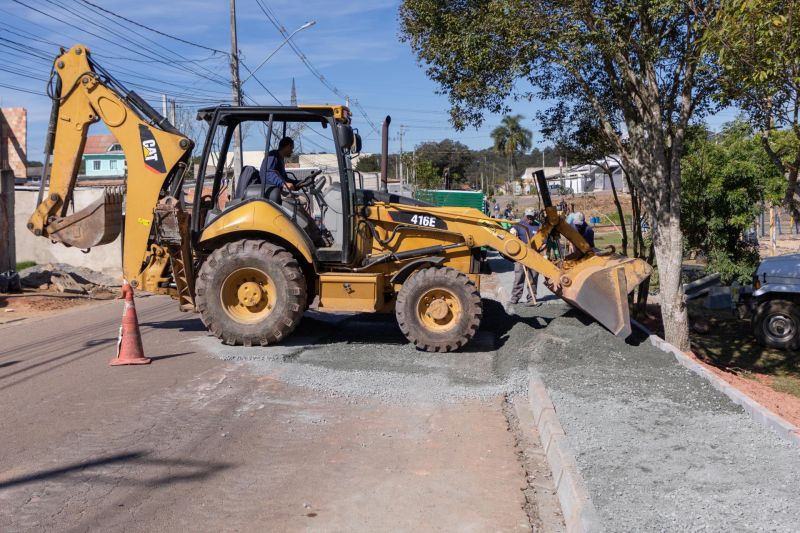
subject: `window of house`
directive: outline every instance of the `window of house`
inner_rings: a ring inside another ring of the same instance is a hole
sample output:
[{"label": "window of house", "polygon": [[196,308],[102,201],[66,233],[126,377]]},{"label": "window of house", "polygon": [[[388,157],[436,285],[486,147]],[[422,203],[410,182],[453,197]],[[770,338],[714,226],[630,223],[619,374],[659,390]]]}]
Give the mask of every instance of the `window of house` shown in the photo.
[{"label": "window of house", "polygon": [[115,170],[117,169],[117,160],[110,160],[109,165],[110,165],[110,169]]},{"label": "window of house", "polygon": [[99,171],[101,168],[101,163],[99,160],[95,160],[94,162],[93,160],[93,168],[95,171]]}]

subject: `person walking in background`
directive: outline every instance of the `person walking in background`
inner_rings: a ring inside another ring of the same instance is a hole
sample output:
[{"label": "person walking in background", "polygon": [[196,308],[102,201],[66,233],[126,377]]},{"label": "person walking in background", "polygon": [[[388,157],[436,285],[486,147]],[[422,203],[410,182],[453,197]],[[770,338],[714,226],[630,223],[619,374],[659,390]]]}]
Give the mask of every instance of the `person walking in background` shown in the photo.
[{"label": "person walking in background", "polygon": [[500,216],[500,206],[499,201],[495,200],[494,207],[494,216],[495,218],[499,218]]},{"label": "person walking in background", "polygon": [[[521,263],[515,261],[514,268],[514,282],[512,290],[510,304],[517,304],[523,295],[526,284],[528,287],[527,303],[531,303],[535,302],[538,282],[538,272],[530,268],[526,267]],[[510,232],[521,240],[527,245],[539,229],[540,223],[535,219],[536,211],[532,208],[527,208],[524,213],[524,216],[511,228]]]},{"label": "person walking in background", "polygon": [[594,232],[591,226],[586,222],[584,213],[580,212],[575,212],[571,226],[576,229],[592,248],[595,248]]}]

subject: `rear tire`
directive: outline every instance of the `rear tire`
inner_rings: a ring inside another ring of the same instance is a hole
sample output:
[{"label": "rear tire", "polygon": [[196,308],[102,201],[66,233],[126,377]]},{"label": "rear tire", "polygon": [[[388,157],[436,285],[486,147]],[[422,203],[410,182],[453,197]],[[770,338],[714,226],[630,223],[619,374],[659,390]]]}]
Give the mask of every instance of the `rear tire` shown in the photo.
[{"label": "rear tire", "polygon": [[773,299],[759,305],[752,321],[755,339],[762,345],[783,350],[797,350],[800,345],[800,307],[794,303],[785,300]]},{"label": "rear tire", "polygon": [[302,318],[306,301],[306,284],[301,270],[295,258],[283,248],[263,240],[240,240],[225,245],[213,252],[201,266],[196,284],[196,302],[203,322],[212,334],[221,339],[223,343],[233,345],[266,345],[281,341],[294,330]]},{"label": "rear tire", "polygon": [[433,352],[448,352],[460,349],[471,340],[479,328],[482,316],[482,305],[478,289],[465,274],[451,268],[425,268],[414,273],[403,285],[398,294],[396,304],[396,315],[401,331],[418,349]]}]

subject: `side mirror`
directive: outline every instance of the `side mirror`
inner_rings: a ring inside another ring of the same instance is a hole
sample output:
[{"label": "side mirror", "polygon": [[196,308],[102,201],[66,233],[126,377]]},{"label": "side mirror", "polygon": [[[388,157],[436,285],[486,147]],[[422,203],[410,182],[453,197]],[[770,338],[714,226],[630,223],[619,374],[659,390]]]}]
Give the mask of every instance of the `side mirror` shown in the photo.
[{"label": "side mirror", "polygon": [[349,149],[353,146],[354,140],[354,133],[352,127],[346,124],[341,123],[337,123],[335,127],[336,129],[336,135],[338,144],[340,149]]},{"label": "side mirror", "polygon": [[358,154],[361,152],[362,148],[362,139],[360,135],[356,130],[354,133],[354,137],[355,139],[353,147],[351,148],[351,152],[354,154]]}]

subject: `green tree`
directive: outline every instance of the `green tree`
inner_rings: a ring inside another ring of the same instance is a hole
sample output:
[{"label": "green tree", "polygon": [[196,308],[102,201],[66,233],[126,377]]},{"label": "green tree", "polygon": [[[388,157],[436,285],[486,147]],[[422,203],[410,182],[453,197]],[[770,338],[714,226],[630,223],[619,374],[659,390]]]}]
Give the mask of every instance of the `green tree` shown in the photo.
[{"label": "green tree", "polygon": [[474,156],[473,152],[465,145],[459,142],[447,139],[437,142],[426,142],[417,146],[415,150],[418,158],[429,161],[436,169],[440,176],[442,176],[445,168],[449,168],[450,176],[456,181],[464,181],[467,176],[467,172],[473,160]]},{"label": "green tree", "polygon": [[424,159],[417,159],[415,168],[416,184],[419,189],[436,189],[440,187],[442,181],[442,177],[437,168],[433,165],[431,161]]},{"label": "green tree", "polygon": [[532,146],[532,132],[521,125],[523,119],[522,115],[505,115],[498,126],[490,133],[494,143],[493,147],[496,152],[504,154],[508,158],[509,164],[509,182],[515,177],[517,172],[517,154],[521,152],[526,152],[530,150]]},{"label": "green tree", "polygon": [[362,172],[376,172],[380,171],[380,157],[376,155],[362,155],[357,158],[355,170]]},{"label": "green tree", "polygon": [[739,121],[727,125],[719,136],[712,136],[704,126],[695,128],[690,136],[683,162],[682,185],[683,189],[682,202],[683,216],[681,222],[687,246],[704,252],[709,259],[707,271],[721,273],[723,283],[729,283],[737,279],[740,283],[749,283],[759,261],[758,244],[746,240],[743,235],[753,224],[759,213],[761,200],[780,196],[784,181],[761,147],[760,140],[754,137],[748,124]]},{"label": "green tree", "polygon": [[798,199],[798,177],[800,166],[800,0],[722,0],[720,9],[715,18],[709,20],[709,42],[722,71],[720,99],[723,104],[734,104],[744,111],[748,119],[757,131],[762,147],[780,173],[788,178],[780,201],[799,218]]},{"label": "green tree", "polygon": [[681,286],[682,236],[680,225],[680,179],[686,129],[691,119],[707,110],[715,86],[714,67],[704,49],[706,28],[702,22],[716,17],[717,0],[653,0],[646,2],[627,0],[596,2],[553,0],[479,0],[456,2],[441,0],[404,0],[400,8],[401,36],[410,43],[429,76],[438,83],[451,102],[451,120],[455,128],[481,124],[485,113],[508,113],[510,100],[537,98],[568,109],[575,107],[591,110],[640,193],[653,220],[653,231],[661,294],[660,302],[666,339],[683,350],[689,348],[688,319]]}]

